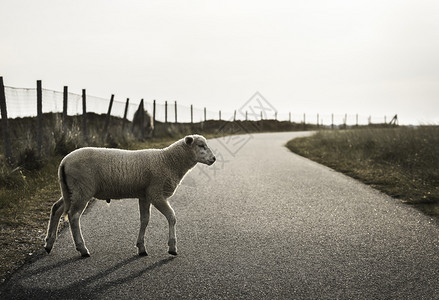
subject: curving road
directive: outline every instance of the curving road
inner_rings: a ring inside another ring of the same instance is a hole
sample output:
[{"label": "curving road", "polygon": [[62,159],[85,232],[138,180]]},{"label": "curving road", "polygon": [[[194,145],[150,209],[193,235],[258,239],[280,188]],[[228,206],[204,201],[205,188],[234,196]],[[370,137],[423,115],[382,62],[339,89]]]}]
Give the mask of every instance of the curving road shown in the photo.
[{"label": "curving road", "polygon": [[211,140],[209,145],[216,150],[218,161],[211,167],[197,166],[185,179],[170,202],[177,214],[177,234],[179,241],[179,254],[176,258],[167,254],[167,222],[153,207],[146,240],[149,257],[138,257],[135,246],[139,223],[137,202],[132,200],[113,201],[109,207],[104,201],[96,201],[82,218],[84,238],[91,253],[91,258],[81,259],[74,247],[68,230],[62,230],[51,254],[44,256],[19,270],[0,290],[0,299],[148,299],[179,298],[230,299],[234,298],[253,299],[439,299],[439,228],[437,223],[417,211],[354,180],[292,153],[283,146],[288,140],[309,133],[275,133],[244,135]]}]

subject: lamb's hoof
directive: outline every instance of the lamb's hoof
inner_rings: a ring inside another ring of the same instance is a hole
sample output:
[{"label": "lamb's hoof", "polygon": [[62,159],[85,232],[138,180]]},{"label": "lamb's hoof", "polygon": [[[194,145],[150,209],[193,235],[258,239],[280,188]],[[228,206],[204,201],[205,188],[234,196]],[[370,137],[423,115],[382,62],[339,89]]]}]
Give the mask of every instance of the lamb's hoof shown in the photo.
[{"label": "lamb's hoof", "polygon": [[170,254],[176,256],[177,254],[177,252],[175,251],[171,251],[171,250],[167,252]]},{"label": "lamb's hoof", "polygon": [[80,255],[84,258],[86,258],[90,257],[90,254],[89,253],[87,253]]},{"label": "lamb's hoof", "polygon": [[52,249],[48,247],[43,248],[45,249],[48,254],[50,254],[50,253]]},{"label": "lamb's hoof", "polygon": [[147,252],[145,251],[146,252],[141,252],[137,255],[142,256],[148,256]]}]

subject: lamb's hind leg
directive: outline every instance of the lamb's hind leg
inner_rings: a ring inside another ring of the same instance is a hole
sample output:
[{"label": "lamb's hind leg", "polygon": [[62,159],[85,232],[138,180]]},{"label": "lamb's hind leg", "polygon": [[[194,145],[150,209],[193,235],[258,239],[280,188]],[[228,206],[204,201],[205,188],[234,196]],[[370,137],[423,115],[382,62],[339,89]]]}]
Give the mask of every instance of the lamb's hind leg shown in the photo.
[{"label": "lamb's hind leg", "polygon": [[164,200],[153,203],[153,205],[167,218],[169,225],[169,235],[168,244],[169,248],[168,253],[173,255],[177,255],[177,249],[176,232],[175,228],[176,220],[175,213],[171,206],[169,204],[167,200]]},{"label": "lamb's hind leg", "polygon": [[84,210],[87,205],[88,201],[84,201],[78,200],[80,201],[73,201],[69,210],[68,215],[71,232],[76,248],[81,254],[82,257],[89,257],[90,255],[88,250],[85,245],[81,230],[80,223],[80,218]]},{"label": "lamb's hind leg", "polygon": [[57,237],[57,234],[59,222],[62,214],[64,210],[64,201],[62,196],[58,201],[54,203],[51,209],[51,211],[49,223],[46,237],[45,242],[46,242],[44,247],[48,254],[49,253],[50,253],[53,247],[53,245]]},{"label": "lamb's hind leg", "polygon": [[136,246],[138,247],[138,254],[141,256],[147,256],[147,253],[145,248],[144,241],[145,231],[150,219],[150,202],[145,198],[141,198],[139,199],[140,221],[140,228]]}]

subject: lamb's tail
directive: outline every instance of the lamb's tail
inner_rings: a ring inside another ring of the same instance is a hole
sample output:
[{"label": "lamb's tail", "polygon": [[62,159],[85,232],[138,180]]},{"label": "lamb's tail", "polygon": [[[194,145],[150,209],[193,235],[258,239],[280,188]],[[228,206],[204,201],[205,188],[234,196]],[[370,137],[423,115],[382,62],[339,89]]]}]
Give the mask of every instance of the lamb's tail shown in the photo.
[{"label": "lamb's tail", "polygon": [[64,202],[64,212],[63,214],[65,219],[68,220],[68,214],[71,204],[71,193],[67,183],[66,177],[65,166],[61,164],[59,171],[59,180],[61,188],[63,198]]}]

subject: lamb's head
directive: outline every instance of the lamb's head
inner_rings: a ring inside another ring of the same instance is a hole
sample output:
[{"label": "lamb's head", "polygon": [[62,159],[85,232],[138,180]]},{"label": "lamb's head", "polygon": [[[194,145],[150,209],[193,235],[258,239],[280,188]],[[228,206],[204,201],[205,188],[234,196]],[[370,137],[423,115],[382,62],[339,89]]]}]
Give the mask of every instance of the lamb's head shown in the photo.
[{"label": "lamb's head", "polygon": [[189,135],[184,138],[184,141],[187,146],[189,146],[190,150],[193,154],[196,161],[204,164],[211,165],[216,161],[215,155],[213,154],[211,150],[208,146],[206,140],[203,136],[199,135]]}]

